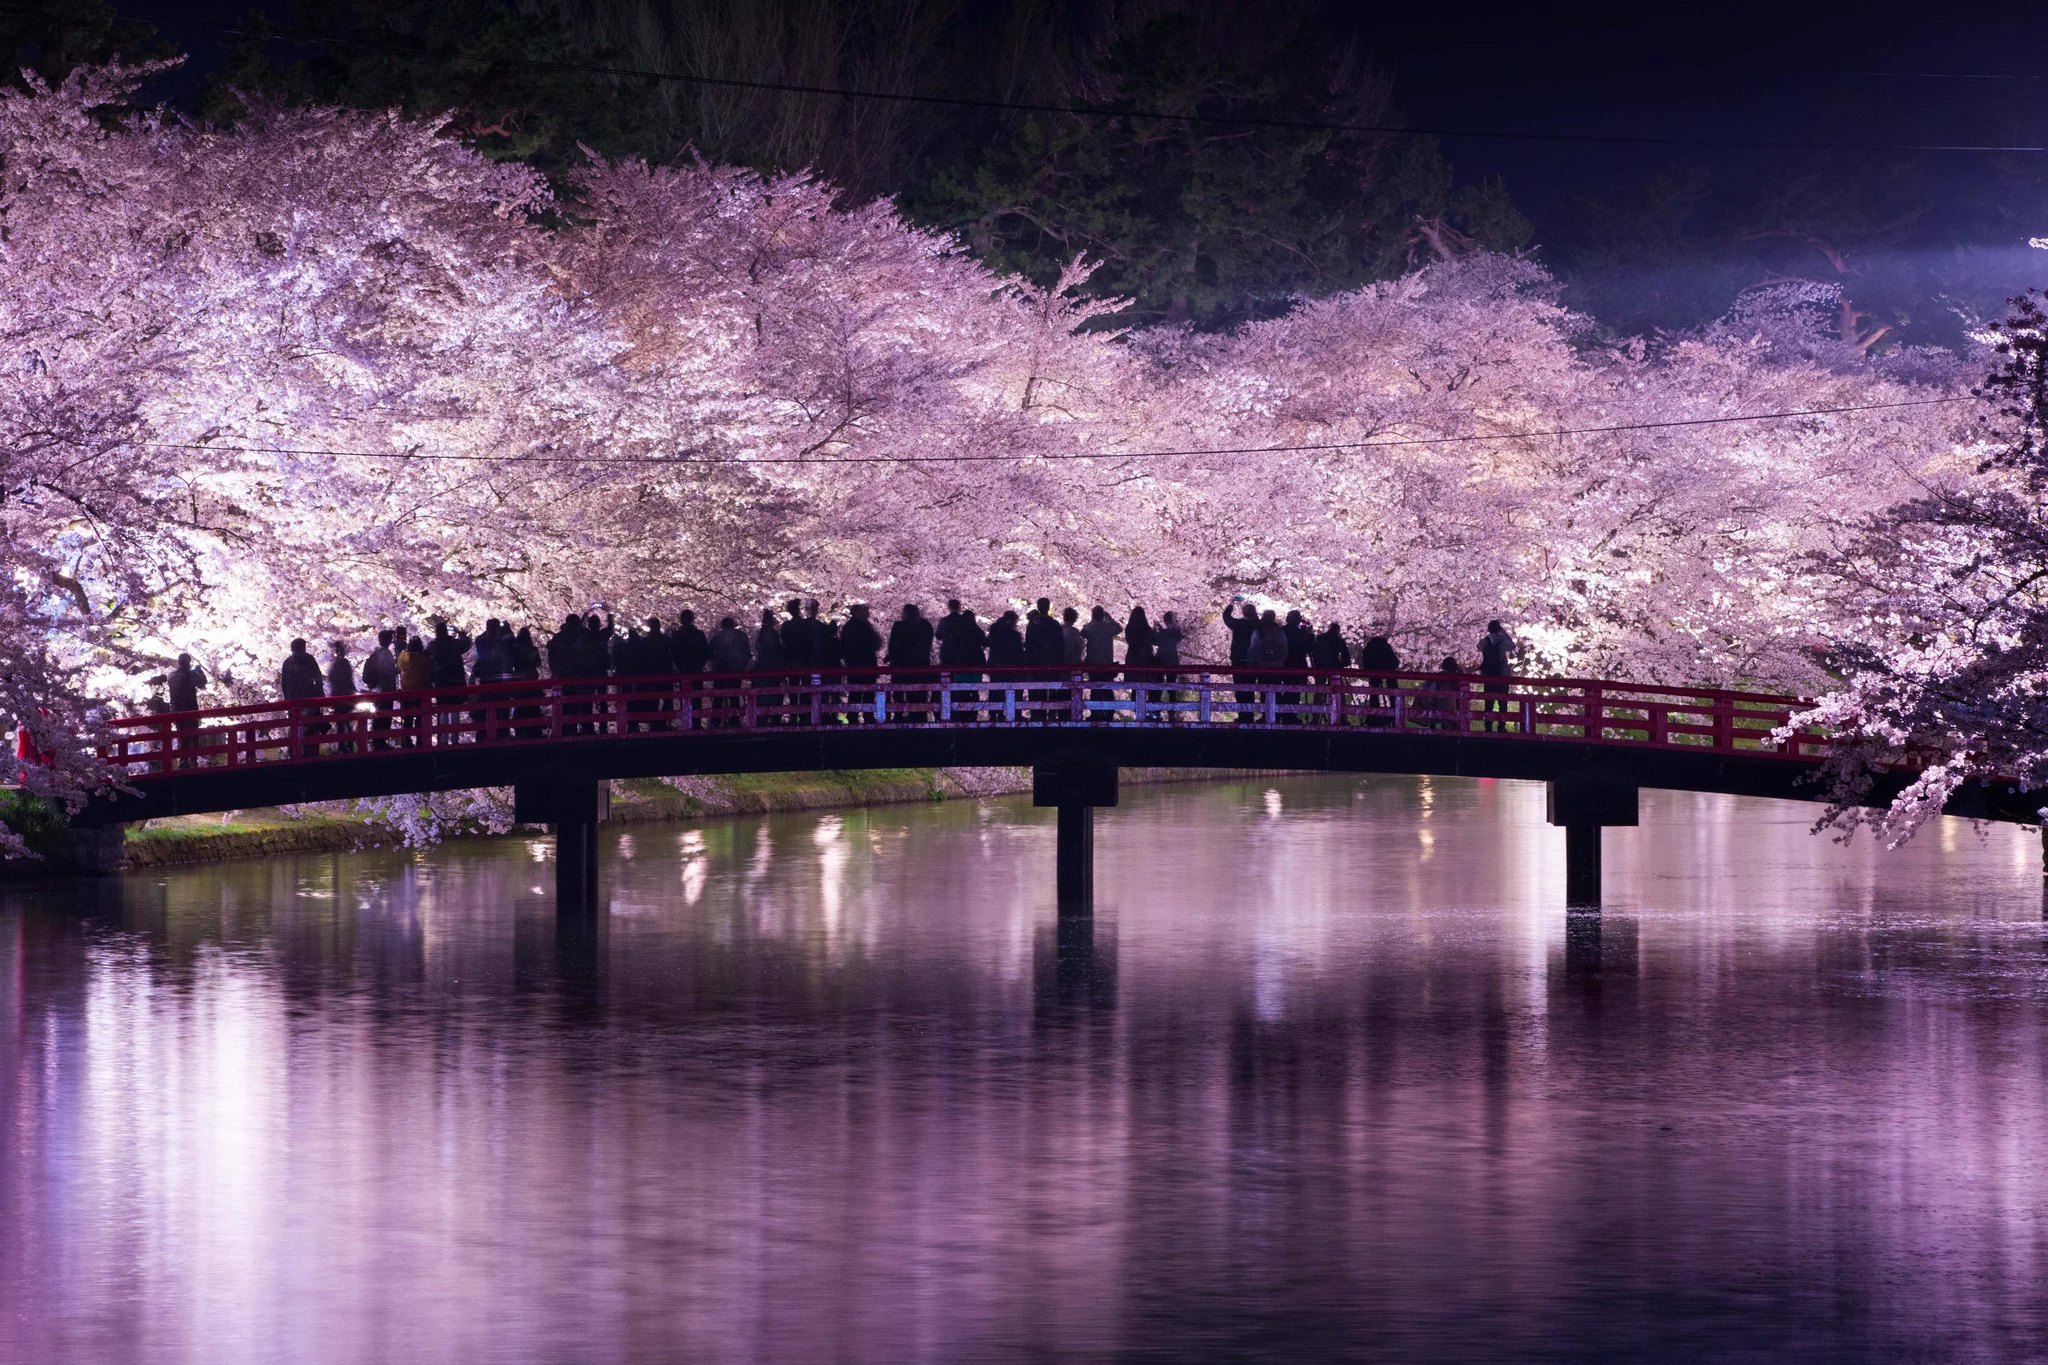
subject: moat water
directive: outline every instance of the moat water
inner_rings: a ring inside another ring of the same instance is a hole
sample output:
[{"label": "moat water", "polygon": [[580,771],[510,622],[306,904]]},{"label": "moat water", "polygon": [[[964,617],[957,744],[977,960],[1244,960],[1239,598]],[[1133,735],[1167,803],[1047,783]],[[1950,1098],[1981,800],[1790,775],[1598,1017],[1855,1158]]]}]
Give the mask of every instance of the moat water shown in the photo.
[{"label": "moat water", "polygon": [[605,912],[592,928],[557,925],[544,840],[262,861],[0,891],[0,1361],[177,1362],[1216,1360],[2034,1360],[2048,1358],[2048,937],[2033,832],[1943,823],[1900,852],[1810,835],[1813,807],[1645,791],[1640,829],[1609,832],[1606,912],[1567,923],[1561,833],[1544,825],[1539,785],[1347,777],[1133,789],[1100,821],[1097,914],[1076,926],[1054,915],[1051,816],[1015,799],[608,831]]}]

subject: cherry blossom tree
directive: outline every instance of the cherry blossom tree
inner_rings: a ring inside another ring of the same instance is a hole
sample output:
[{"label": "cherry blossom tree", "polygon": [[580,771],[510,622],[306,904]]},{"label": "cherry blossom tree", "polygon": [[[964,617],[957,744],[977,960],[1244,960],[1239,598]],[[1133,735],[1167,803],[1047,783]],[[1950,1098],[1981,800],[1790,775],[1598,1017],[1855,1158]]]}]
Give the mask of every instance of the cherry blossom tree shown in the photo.
[{"label": "cherry blossom tree", "polygon": [[[1700,335],[1615,343],[1560,306],[1550,278],[1531,262],[1472,255],[1219,335],[1116,329],[1117,304],[1081,297],[1091,266],[1077,258],[1049,289],[995,274],[880,202],[842,210],[825,182],[702,165],[589,161],[560,203],[530,168],[486,161],[432,124],[393,115],[252,105],[231,130],[151,115],[110,118],[143,72],[114,66],[0,97],[0,355],[13,377],[0,406],[0,520],[9,570],[0,591],[0,701],[49,759],[20,774],[35,791],[72,803],[104,778],[90,758],[94,708],[139,701],[145,679],[188,648],[238,697],[262,694],[290,636],[357,638],[382,622],[491,615],[543,621],[596,599],[667,614],[683,604],[738,611],[796,592],[830,601],[1061,598],[1175,608],[1193,626],[1239,591],[1393,636],[1412,660],[1465,655],[1489,616],[1512,618],[1534,667],[1667,681],[1823,687],[1829,662],[1858,661],[1845,708],[1899,639],[1911,561],[1884,558],[1870,518],[1913,497],[1986,496],[2017,464],[1958,483],[1979,441],[1953,357],[1843,342],[1837,297],[1814,285],[1762,290]],[[1922,515],[1899,540],[1962,557],[1966,529]],[[424,831],[455,807],[428,802],[386,812]]]},{"label": "cherry blossom tree", "polygon": [[[1951,366],[1927,355],[1879,360],[1816,340],[1818,317],[1799,300],[1756,300],[1704,336],[1604,346],[1555,302],[1549,279],[1535,266],[1494,257],[1447,263],[1391,283],[1313,303],[1225,338],[1157,337],[1140,341],[1167,375],[1165,404],[1209,449],[1265,448],[1268,453],[1180,457],[1155,486],[1162,526],[1218,590],[1272,595],[1394,638],[1412,658],[1468,653],[1488,617],[1515,618],[1532,666],[1608,677],[1816,686],[1829,625],[1810,556],[1852,538],[1860,516],[1894,501],[1922,469],[1949,459],[1965,432]],[[1737,417],[1833,408],[1861,410],[1760,422]]]},{"label": "cherry blossom tree", "polygon": [[1121,414],[1127,366],[1111,334],[1081,330],[1110,307],[1071,298],[1088,273],[1078,263],[1048,292],[996,277],[966,257],[957,243],[908,227],[885,202],[838,212],[830,185],[700,165],[662,168],[594,163],[579,182],[595,221],[565,243],[567,280],[620,326],[630,346],[619,363],[631,380],[622,447],[647,463],[628,484],[638,512],[617,518],[620,585],[709,588],[735,602],[788,588],[824,595],[932,595],[1032,567],[1037,578],[1077,589],[1114,539],[1099,472],[1061,458]]},{"label": "cherry blossom tree", "polygon": [[[1908,838],[1968,782],[2015,783],[2024,791],[2048,787],[2048,315],[2036,294],[2015,300],[2009,319],[1990,330],[1997,365],[1979,391],[1988,407],[1983,455],[1975,469],[1946,471],[1923,481],[1915,495],[1869,519],[1861,536],[1823,566],[1837,578],[1835,658],[1845,680],[1804,719],[1830,726],[1844,741],[1830,764],[1835,802],[1827,818],[1848,831],[1872,823],[1894,842]],[[1882,812],[1860,806],[1878,772],[1898,765],[1921,768],[1917,778]]]}]

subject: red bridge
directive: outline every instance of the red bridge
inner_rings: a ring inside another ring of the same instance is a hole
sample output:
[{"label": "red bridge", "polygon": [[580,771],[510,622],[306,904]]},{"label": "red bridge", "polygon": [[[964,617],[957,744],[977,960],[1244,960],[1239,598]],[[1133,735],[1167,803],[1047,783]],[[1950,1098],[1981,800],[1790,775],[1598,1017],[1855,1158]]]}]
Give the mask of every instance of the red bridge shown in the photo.
[{"label": "red bridge", "polygon": [[[1032,766],[1036,802],[1059,807],[1061,903],[1086,904],[1091,880],[1093,808],[1116,804],[1119,767],[1265,768],[1526,778],[1550,783],[1549,819],[1566,830],[1569,902],[1597,904],[1601,828],[1635,823],[1639,786],[1821,800],[1816,771],[1826,737],[1785,728],[1807,702],[1777,695],[1574,679],[1120,667],[1006,670],[996,679],[939,669],[542,680],[263,704],[115,720],[103,756],[128,789],[96,798],[76,823],[105,826],[160,816],[469,787],[513,786],[519,819],[556,827],[560,904],[587,905],[595,896],[595,835],[610,778],[949,765]],[[2033,822],[2035,805],[2018,793],[1984,789],[1953,802],[1956,813]],[[1884,802],[1905,777],[1869,793]]]}]

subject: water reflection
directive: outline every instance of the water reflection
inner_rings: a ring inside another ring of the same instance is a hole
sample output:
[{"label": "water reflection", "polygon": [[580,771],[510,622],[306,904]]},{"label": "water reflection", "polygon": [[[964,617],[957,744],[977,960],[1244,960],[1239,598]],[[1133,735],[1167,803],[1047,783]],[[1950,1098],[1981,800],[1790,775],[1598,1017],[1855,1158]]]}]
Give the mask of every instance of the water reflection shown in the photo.
[{"label": "water reflection", "polygon": [[1561,837],[1543,824],[1538,787],[1374,778],[1135,790],[1101,823],[1095,916],[1053,914],[1049,814],[1009,801],[615,832],[604,915],[558,921],[530,841],[255,863],[0,894],[0,1360],[270,1361],[1080,1357],[2026,1357],[2048,1353],[2041,1299],[2048,945],[2032,838],[1951,828],[1897,856],[1808,837],[1805,808],[1645,793],[1642,828],[1609,833],[1607,911],[1565,916]]}]

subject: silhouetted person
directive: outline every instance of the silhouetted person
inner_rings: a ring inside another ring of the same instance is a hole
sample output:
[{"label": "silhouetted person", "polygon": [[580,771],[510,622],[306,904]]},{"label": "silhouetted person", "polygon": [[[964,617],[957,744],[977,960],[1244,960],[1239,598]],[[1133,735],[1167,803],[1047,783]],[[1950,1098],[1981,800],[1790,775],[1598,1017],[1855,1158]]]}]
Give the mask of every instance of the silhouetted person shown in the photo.
[{"label": "silhouetted person", "polygon": [[515,635],[512,646],[512,678],[521,681],[537,681],[541,675],[541,652],[533,638],[529,627],[521,627]]},{"label": "silhouetted person", "polygon": [[1161,697],[1174,706],[1167,718],[1173,722],[1178,722],[1182,716],[1178,706],[1183,696],[1172,684],[1177,681],[1177,669],[1181,662],[1180,650],[1184,635],[1174,611],[1163,612],[1160,623],[1154,630],[1155,661],[1162,670],[1161,682],[1165,687]]},{"label": "silhouetted person", "polygon": [[641,663],[644,676],[658,676],[668,674],[672,669],[673,646],[658,615],[646,619],[645,650]]},{"label": "silhouetted person", "polygon": [[[1023,633],[1027,665],[1034,669],[1058,669],[1064,662],[1064,642],[1059,619],[1052,610],[1049,598],[1040,597],[1025,617]],[[1040,677],[1033,680],[1042,688],[1036,694],[1040,700],[1056,704],[1065,693],[1042,690],[1047,679]],[[1033,712],[1040,721],[1054,719],[1054,711],[1041,706]]]},{"label": "silhouetted person", "polygon": [[[1499,620],[1489,620],[1487,632],[1480,641],[1480,675],[1489,678],[1506,678],[1512,676],[1512,657],[1517,645]],[[1485,707],[1491,714],[1505,712],[1511,704],[1503,698],[1510,688],[1503,682],[1487,682],[1483,690],[1490,695]],[[1490,719],[1486,724],[1489,732],[1504,729],[1503,722]]]},{"label": "silhouetted person", "polygon": [[1181,664],[1180,648],[1185,635],[1178,622],[1176,612],[1170,610],[1162,614],[1161,623],[1154,630],[1155,661],[1162,667],[1177,667]]},{"label": "silhouetted person", "polygon": [[841,653],[845,666],[851,670],[872,672],[878,667],[882,640],[870,618],[870,608],[865,604],[855,604],[849,608],[849,619],[840,633]]},{"label": "silhouetted person", "polygon": [[815,622],[804,618],[801,599],[792,598],[786,602],[785,609],[788,619],[779,626],[781,652],[785,667],[795,670],[811,671],[817,666],[817,647]]},{"label": "silhouetted person", "polygon": [[1023,667],[1026,661],[1026,649],[1017,611],[1005,610],[987,630],[987,661],[992,669]]},{"label": "silhouetted person", "polygon": [[569,614],[558,631],[551,635],[546,645],[546,659],[550,676],[556,680],[577,677],[580,638],[583,628],[581,617],[575,614]]},{"label": "silhouetted person", "polygon": [[1134,667],[1151,667],[1156,661],[1155,631],[1142,605],[1136,605],[1133,609],[1125,625],[1125,664]]},{"label": "silhouetted person", "polygon": [[1123,634],[1122,628],[1100,604],[1092,608],[1089,622],[1080,628],[1084,644],[1083,662],[1093,666],[1113,665],[1115,661],[1114,652],[1115,641]]},{"label": "silhouetted person", "polygon": [[1288,656],[1289,644],[1286,632],[1273,610],[1267,610],[1261,616],[1251,639],[1247,662],[1253,667],[1269,669],[1284,667]]},{"label": "silhouetted person", "polygon": [[[746,634],[739,627],[734,617],[721,617],[718,629],[709,639],[709,669],[714,674],[739,674],[747,672],[752,661],[751,649]],[[740,707],[740,680],[730,677],[719,677],[711,685],[715,690],[713,705],[716,710],[728,713]]]},{"label": "silhouetted person", "polygon": [[618,678],[630,681],[620,683],[629,730],[643,732],[661,727],[657,718],[667,706],[667,684],[658,680],[671,672],[671,649],[658,616],[646,618],[645,631],[632,626],[615,647],[615,667]]},{"label": "silhouetted person", "polygon": [[906,604],[898,621],[892,625],[884,662],[892,668],[921,668],[931,666],[934,628],[923,616],[915,604]]},{"label": "silhouetted person", "polygon": [[484,684],[502,681],[509,675],[511,668],[510,646],[512,635],[509,626],[495,618],[489,618],[483,631],[476,637],[469,680],[474,684]]},{"label": "silhouetted person", "polygon": [[1292,610],[1287,613],[1285,622],[1288,644],[1286,668],[1304,670],[1310,667],[1315,633],[1311,625],[1299,610]]},{"label": "silhouetted person", "polygon": [[[496,618],[488,618],[483,629],[475,638],[468,679],[472,686],[501,683],[509,677],[512,669],[511,647],[514,636],[509,624]],[[500,722],[510,719],[510,709],[502,705],[490,706],[480,705],[469,713],[479,739],[499,737],[492,724],[494,716]]]},{"label": "silhouetted person", "polygon": [[354,667],[346,653],[346,643],[341,640],[330,641],[331,659],[324,679],[328,696],[341,697],[355,696],[358,692]]},{"label": "silhouetted person", "polygon": [[1321,671],[1333,671],[1349,668],[1351,664],[1351,654],[1348,644],[1342,637],[1340,623],[1333,621],[1315,636],[1310,655],[1311,666]]},{"label": "silhouetted person", "polygon": [[754,641],[754,667],[756,671],[778,670],[788,666],[780,625],[773,610],[763,609]]},{"label": "silhouetted person", "polygon": [[708,660],[711,671],[719,673],[743,673],[748,671],[752,658],[750,646],[744,633],[739,630],[736,620],[729,616],[721,619],[718,630],[709,639]]},{"label": "silhouetted person", "polygon": [[[357,695],[358,689],[353,665],[346,655],[345,641],[335,640],[330,643],[331,656],[325,679],[327,694],[332,697],[351,697]],[[347,735],[354,712],[354,703],[332,706],[330,714],[335,717],[335,728]],[[340,752],[348,753],[356,752],[354,742],[346,739],[340,746]]]},{"label": "silhouetted person", "polygon": [[[1019,675],[1012,670],[1022,669],[1026,662],[1026,647],[1017,611],[1007,609],[987,630],[987,654],[991,680],[999,683],[1014,682]],[[1019,719],[1029,713],[1019,712]]]},{"label": "silhouetted person", "polygon": [[710,656],[709,641],[703,630],[697,626],[695,612],[689,609],[680,611],[677,625],[669,637],[673,666],[677,673],[692,675],[705,671]]},{"label": "silhouetted person", "polygon": [[[1251,665],[1252,641],[1259,624],[1258,614],[1251,604],[1240,597],[1227,604],[1222,619],[1231,636],[1228,658],[1232,668],[1243,668]],[[1233,616],[1233,607],[1238,611]]]},{"label": "silhouetted person", "polygon": [[[1241,678],[1251,680],[1247,671],[1253,660],[1253,644],[1259,625],[1258,614],[1252,605],[1240,596],[1225,608],[1222,619],[1231,636],[1228,657],[1232,670]],[[1247,723],[1253,718],[1254,692],[1240,689],[1235,692],[1238,724]]]},{"label": "silhouetted person", "polygon": [[296,637],[290,644],[288,655],[280,670],[280,697],[288,701],[322,697],[325,693],[323,675],[316,660],[307,650],[306,640]]},{"label": "silhouetted person", "polygon": [[[1115,681],[1115,642],[1122,634],[1122,628],[1099,603],[1092,608],[1089,622],[1079,630],[1083,638],[1084,661],[1091,679],[1102,682]],[[1114,688],[1096,687],[1090,693],[1090,702],[1104,704],[1114,703]],[[1110,720],[1115,713],[1111,710],[1090,708],[1090,720]]]},{"label": "silhouetted person", "polygon": [[1267,610],[1261,616],[1251,639],[1249,662],[1256,671],[1253,675],[1255,681],[1270,686],[1280,681],[1285,675],[1275,670],[1285,669],[1290,645],[1287,631],[1273,610]]},{"label": "silhouetted person", "polygon": [[581,631],[576,641],[576,658],[577,676],[590,679],[604,679],[612,673],[611,652],[617,633],[612,616],[607,612],[601,620],[596,612],[585,613]]},{"label": "silhouetted person", "polygon": [[937,649],[937,663],[942,667],[952,667],[961,664],[960,647],[955,638],[961,622],[962,608],[960,599],[948,599],[946,613],[934,625],[934,636]]},{"label": "silhouetted person", "polygon": [[[987,633],[980,625],[975,613],[970,609],[963,609],[955,630],[956,651],[961,665],[973,670],[980,670],[986,663]],[[979,680],[979,672],[972,674],[974,680]]]},{"label": "silhouetted person", "polygon": [[361,669],[360,683],[365,692],[377,693],[395,691],[398,685],[397,661],[394,650],[395,632],[385,628],[377,634],[377,645],[365,659]]},{"label": "silhouetted person", "polygon": [[820,616],[820,603],[815,599],[808,599],[805,604],[806,621],[812,632],[813,646],[817,664],[821,669],[836,670],[843,665],[839,636],[839,627],[833,620]]},{"label": "silhouetted person", "polygon": [[870,618],[870,610],[867,604],[854,604],[849,607],[848,620],[839,632],[839,650],[849,683],[856,684],[848,693],[847,699],[857,721],[872,721],[873,687],[883,643],[880,635]]},{"label": "silhouetted person", "polygon": [[1087,639],[1078,626],[1078,609],[1069,606],[1061,611],[1062,664],[1069,667],[1083,664],[1086,657]]},{"label": "silhouetted person", "polygon": [[[528,627],[521,627],[513,638],[509,647],[510,665],[508,680],[538,683],[542,669],[542,652]],[[538,688],[518,693],[510,714],[516,719],[529,722],[537,720],[543,713],[537,703],[539,692]],[[520,726],[515,733],[522,738],[540,738],[546,733],[544,727],[529,723]]]},{"label": "silhouetted person", "polygon": [[588,716],[590,708],[588,702],[568,700],[585,695],[584,689],[568,687],[569,680],[580,678],[585,650],[583,641],[584,623],[581,615],[570,613],[547,642],[546,657],[550,677],[558,683],[556,691],[565,734],[574,735],[586,732],[586,727],[568,718]]},{"label": "silhouetted person", "polygon": [[638,624],[629,624],[624,634],[615,640],[613,655],[614,670],[617,677],[624,679],[638,678],[645,672],[648,659],[647,640]]},{"label": "silhouetted person", "polygon": [[1462,685],[1457,676],[1463,671],[1456,656],[1446,656],[1440,661],[1438,677],[1431,678],[1425,685],[1425,705],[1430,713],[1430,729],[1458,729],[1459,716],[1464,706]]},{"label": "silhouetted person", "polygon": [[[915,604],[906,604],[899,619],[891,627],[884,662],[891,668],[893,682],[894,670],[923,668],[931,666],[934,631],[932,623],[926,619]],[[911,710],[923,708],[930,699],[922,691],[902,693],[907,719]]]},{"label": "silhouetted person", "polygon": [[[434,633],[427,646],[432,673],[432,684],[437,693],[464,688],[467,679],[466,656],[473,641],[467,633],[452,631],[444,619],[434,618]],[[457,743],[458,736],[451,728],[460,716],[459,712],[449,708],[450,698],[438,695],[435,699],[434,726],[441,731],[436,740],[444,744]]]},{"label": "silhouetted person", "polygon": [[397,658],[401,691],[418,691],[430,688],[432,684],[432,664],[424,640],[418,635],[412,635]]},{"label": "silhouetted person", "polygon": [[178,714],[174,722],[176,728],[175,749],[182,752],[176,766],[183,768],[194,766],[195,760],[183,754],[198,745],[199,720],[188,713],[199,710],[199,692],[210,685],[204,670],[193,664],[190,653],[180,653],[174,666],[165,676],[167,710]]},{"label": "silhouetted person", "polygon": [[1049,599],[1041,597],[1025,620],[1024,638],[1027,664],[1036,667],[1057,667],[1065,662],[1062,630],[1059,622],[1052,613]]},{"label": "silhouetted person", "polygon": [[425,643],[419,635],[411,635],[398,655],[397,661],[400,691],[411,695],[397,705],[399,723],[409,732],[407,741],[410,746],[418,746],[423,738],[419,733],[427,703],[420,694],[432,687],[432,663]]},{"label": "silhouetted person", "polygon": [[[988,637],[971,609],[961,609],[955,616],[950,632],[950,651],[954,657],[953,681],[957,684],[978,684],[982,679],[987,657],[986,652]],[[956,690],[954,703],[956,718],[962,706],[967,708],[967,719],[979,719],[980,692],[978,688],[962,694]]]},{"label": "silhouetted person", "polygon": [[804,604],[805,622],[810,632],[818,677],[821,685],[822,715],[832,723],[842,723],[844,719],[844,664],[838,624],[820,613],[820,603],[815,599],[807,599]]},{"label": "silhouetted person", "polygon": [[[291,641],[288,655],[281,668],[279,684],[280,696],[287,701],[301,701],[325,696],[324,682],[318,663],[308,651],[304,638],[297,638]],[[294,728],[304,737],[315,737],[326,733],[328,727],[319,718],[321,708],[309,707],[296,711]],[[305,748],[295,744],[294,749],[301,755],[307,752]],[[317,741],[311,748],[317,753]]]},{"label": "silhouetted person", "polygon": [[388,747],[388,734],[392,725],[393,700],[387,695],[398,689],[398,670],[394,644],[397,632],[385,628],[378,633],[377,646],[364,660],[361,670],[360,685],[365,692],[379,694],[374,701],[375,715],[372,721],[373,748]]},{"label": "silhouetted person", "polygon": [[[780,625],[772,609],[763,609],[754,641],[754,670],[762,672],[777,671],[788,667]],[[777,687],[771,689],[760,679],[754,682],[757,724],[787,724],[788,694]]]},{"label": "silhouetted person", "polygon": [[428,653],[432,666],[432,685],[436,688],[461,688],[465,682],[465,658],[472,644],[471,637],[465,633],[451,632],[445,620],[436,618],[434,622],[434,635],[428,646]]},{"label": "silhouetted person", "polygon": [[[1376,634],[1370,637],[1363,643],[1359,656],[1359,667],[1368,673],[1384,675],[1399,672],[1401,664],[1398,654],[1385,636]],[[1383,726],[1392,720],[1391,709],[1398,694],[1396,681],[1389,678],[1375,679],[1376,685],[1370,696],[1372,711],[1367,723]]]},{"label": "silhouetted person", "polygon": [[199,692],[210,685],[203,669],[194,664],[189,653],[180,653],[173,668],[165,676],[167,704],[171,712],[186,712],[199,710]]},{"label": "silhouetted person", "polygon": [[640,636],[631,672],[632,676],[644,680],[634,685],[635,696],[628,702],[628,710],[637,717],[636,725],[640,730],[667,729],[667,722],[661,719],[671,708],[670,684],[662,680],[673,673],[673,644],[658,615],[646,618],[644,633]]}]

